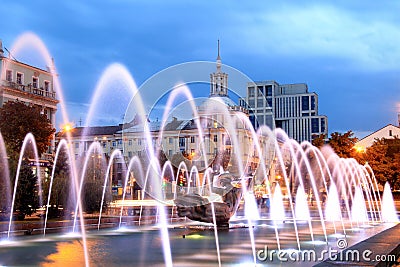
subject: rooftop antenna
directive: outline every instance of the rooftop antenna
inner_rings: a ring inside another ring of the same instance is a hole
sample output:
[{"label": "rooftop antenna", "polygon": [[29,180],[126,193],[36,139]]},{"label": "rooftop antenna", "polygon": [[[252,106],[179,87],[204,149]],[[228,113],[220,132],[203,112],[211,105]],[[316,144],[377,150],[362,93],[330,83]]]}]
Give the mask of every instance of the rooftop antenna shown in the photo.
[{"label": "rooftop antenna", "polygon": [[11,53],[5,46],[4,49],[8,52],[8,56],[10,59],[10,56],[13,60],[18,62],[18,61]]}]

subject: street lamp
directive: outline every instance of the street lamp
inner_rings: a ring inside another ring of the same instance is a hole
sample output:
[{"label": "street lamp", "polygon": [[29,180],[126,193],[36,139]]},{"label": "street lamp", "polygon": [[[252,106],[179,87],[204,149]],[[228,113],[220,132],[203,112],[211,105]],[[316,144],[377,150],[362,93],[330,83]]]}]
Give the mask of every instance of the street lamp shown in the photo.
[{"label": "street lamp", "polygon": [[62,126],[62,131],[65,132],[70,132],[72,129],[72,125],[71,123],[67,123],[63,125]]}]

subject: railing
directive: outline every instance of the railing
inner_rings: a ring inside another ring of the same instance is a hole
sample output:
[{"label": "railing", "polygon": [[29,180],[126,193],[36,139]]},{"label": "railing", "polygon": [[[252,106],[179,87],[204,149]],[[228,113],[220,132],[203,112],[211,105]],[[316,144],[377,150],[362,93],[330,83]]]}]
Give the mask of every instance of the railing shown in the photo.
[{"label": "railing", "polygon": [[55,92],[46,91],[43,87],[38,88],[34,88],[31,84],[26,85],[20,84],[14,82],[2,80],[2,86],[8,87],[14,89],[29,93],[40,96],[56,99],[55,94]]}]

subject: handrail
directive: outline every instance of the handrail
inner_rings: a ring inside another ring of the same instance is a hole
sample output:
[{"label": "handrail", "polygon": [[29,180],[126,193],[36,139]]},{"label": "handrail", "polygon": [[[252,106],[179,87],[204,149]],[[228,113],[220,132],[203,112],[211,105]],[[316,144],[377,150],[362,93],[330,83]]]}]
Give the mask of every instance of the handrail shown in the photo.
[{"label": "handrail", "polygon": [[42,96],[54,99],[56,99],[56,93],[54,92],[44,90],[43,87],[37,88],[33,87],[32,84],[25,85],[16,83],[11,81],[3,80],[2,81],[2,86],[7,87],[18,90],[36,95]]}]

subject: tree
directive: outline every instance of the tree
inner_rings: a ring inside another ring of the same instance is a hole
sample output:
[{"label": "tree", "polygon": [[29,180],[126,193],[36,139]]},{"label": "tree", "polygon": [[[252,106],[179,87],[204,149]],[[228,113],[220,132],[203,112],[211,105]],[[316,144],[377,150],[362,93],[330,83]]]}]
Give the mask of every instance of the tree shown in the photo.
[{"label": "tree", "polygon": [[[66,152],[63,150],[61,150],[58,157],[57,161],[53,167],[55,168],[54,173],[52,188],[50,199],[50,204],[48,218],[58,217],[62,216],[65,211],[68,207],[68,200],[70,200],[70,192],[72,184],[70,177],[69,161]],[[45,182],[43,188],[43,201],[47,204],[48,200],[48,196],[51,180],[50,176]],[[50,170],[50,175],[53,170]]]},{"label": "tree", "polygon": [[35,212],[38,207],[37,182],[37,176],[33,174],[32,170],[30,166],[24,162],[21,166],[20,172],[19,174],[18,183],[15,202],[14,206],[14,210],[17,211],[24,216],[25,215],[30,215]]},{"label": "tree", "polygon": [[354,147],[355,143],[359,140],[355,137],[353,137],[354,133],[350,130],[343,134],[336,132],[332,133],[330,138],[329,139],[328,143],[339,157],[344,158],[349,158],[354,157],[356,152],[355,153]]},{"label": "tree", "polygon": [[[87,156],[92,156],[88,162],[86,171],[83,183],[82,194],[82,200],[83,210],[88,213],[98,212],[100,209],[102,197],[104,181],[106,174],[106,163],[104,158],[98,153],[93,153]],[[108,194],[104,200],[103,207],[106,208],[108,204],[112,197]],[[106,190],[107,194],[111,191]],[[109,182],[108,184],[109,188],[111,186]]]},{"label": "tree", "polygon": [[11,151],[19,153],[26,134],[31,133],[34,135],[39,155],[46,151],[51,142],[55,130],[51,125],[49,120],[45,114],[41,114],[41,110],[39,106],[26,105],[24,102],[18,101],[7,101],[0,110],[0,129],[7,147],[10,156]]},{"label": "tree", "polygon": [[382,139],[376,140],[372,146],[368,147],[362,157],[361,163],[368,162],[374,172],[376,178],[379,184],[384,185],[387,181],[395,189],[400,189],[400,139],[386,139]]},{"label": "tree", "polygon": [[319,135],[312,140],[312,143],[315,147],[320,148],[325,144],[326,136],[325,134],[321,134]]}]

